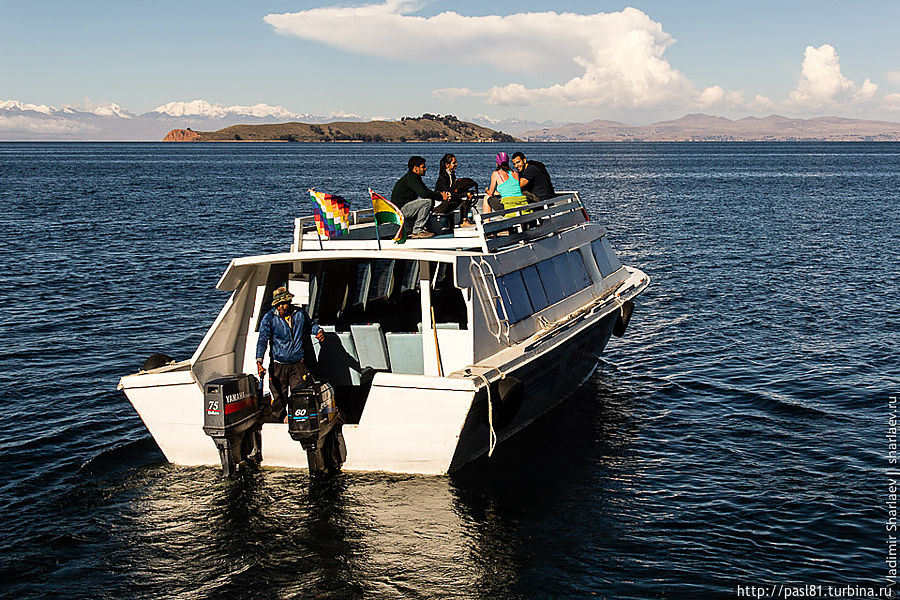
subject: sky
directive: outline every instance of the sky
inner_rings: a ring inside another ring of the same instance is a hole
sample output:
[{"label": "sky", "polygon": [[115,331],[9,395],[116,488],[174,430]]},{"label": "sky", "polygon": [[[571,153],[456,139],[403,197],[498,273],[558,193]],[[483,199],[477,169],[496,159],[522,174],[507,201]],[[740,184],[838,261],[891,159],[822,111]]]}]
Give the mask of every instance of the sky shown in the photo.
[{"label": "sky", "polygon": [[858,3],[793,0],[745,2],[648,0],[631,2],[558,0],[552,3],[522,0],[512,3],[381,0],[336,2],[305,0],[159,0],[149,3],[97,0],[0,0],[0,100],[87,108],[111,101],[138,115],[170,102],[202,100],[221,106],[266,104],[305,114],[395,118],[432,113],[563,122],[602,119],[644,124],[697,112],[733,118],[774,114],[804,118],[826,115],[900,121],[900,3],[896,0]]}]

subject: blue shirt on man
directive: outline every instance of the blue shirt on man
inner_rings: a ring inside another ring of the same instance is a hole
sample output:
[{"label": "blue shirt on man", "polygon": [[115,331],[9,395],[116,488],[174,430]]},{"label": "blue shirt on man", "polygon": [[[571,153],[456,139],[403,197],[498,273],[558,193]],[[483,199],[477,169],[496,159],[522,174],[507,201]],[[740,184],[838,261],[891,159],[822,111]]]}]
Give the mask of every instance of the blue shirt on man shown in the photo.
[{"label": "blue shirt on man", "polygon": [[304,358],[304,344],[305,336],[311,334],[315,335],[321,330],[320,326],[308,316],[303,308],[295,307],[293,313],[288,317],[290,322],[278,314],[277,309],[273,308],[263,318],[260,326],[256,352],[256,358],[260,361],[264,356],[266,347],[271,341],[271,356],[276,362],[287,364],[299,362]]}]

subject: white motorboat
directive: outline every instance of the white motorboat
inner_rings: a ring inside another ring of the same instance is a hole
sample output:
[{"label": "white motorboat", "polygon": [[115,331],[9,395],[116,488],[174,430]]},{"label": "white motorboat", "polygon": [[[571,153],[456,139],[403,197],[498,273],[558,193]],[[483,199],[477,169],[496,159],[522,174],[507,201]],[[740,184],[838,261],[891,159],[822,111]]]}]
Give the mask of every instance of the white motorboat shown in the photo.
[{"label": "white motorboat", "polygon": [[256,372],[255,355],[260,319],[271,308],[272,291],[283,284],[327,332],[324,343],[313,343],[316,376],[330,383],[344,422],[340,427],[346,452],[343,470],[448,474],[486,453],[560,403],[592,374],[611,335],[623,335],[637,297],[650,283],[642,271],[619,263],[603,226],[590,220],[577,192],[567,192],[547,201],[475,217],[475,227],[456,228],[449,234],[394,244],[382,225],[378,240],[372,210],[350,212],[350,234],[329,240],[319,237],[312,216],[295,219],[292,244],[288,252],[233,259],[216,287],[232,294],[191,358],[145,369],[121,379],[120,385],[168,460],[179,465],[223,465],[231,451],[236,462],[252,456],[264,466],[308,468],[307,455],[289,433],[284,422],[254,422],[256,448],[238,436],[227,442],[210,440],[211,382]]}]

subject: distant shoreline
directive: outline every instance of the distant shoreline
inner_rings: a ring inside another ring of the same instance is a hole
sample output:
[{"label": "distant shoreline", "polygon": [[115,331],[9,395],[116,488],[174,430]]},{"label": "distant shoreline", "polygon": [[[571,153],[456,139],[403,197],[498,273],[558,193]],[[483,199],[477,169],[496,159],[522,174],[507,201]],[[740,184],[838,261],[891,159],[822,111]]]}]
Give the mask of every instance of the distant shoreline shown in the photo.
[{"label": "distant shoreline", "polygon": [[[355,140],[290,142],[283,140],[207,140],[191,142],[195,144],[256,144],[267,143],[307,145],[318,144],[500,144],[504,143],[527,144],[614,144],[618,145],[641,144],[811,144],[898,144],[900,140],[857,140],[805,139],[795,140],[616,140],[517,140],[513,142],[489,141],[422,141],[418,140],[370,142]],[[0,144],[171,144],[184,145],[184,142],[157,140],[0,140]]]}]

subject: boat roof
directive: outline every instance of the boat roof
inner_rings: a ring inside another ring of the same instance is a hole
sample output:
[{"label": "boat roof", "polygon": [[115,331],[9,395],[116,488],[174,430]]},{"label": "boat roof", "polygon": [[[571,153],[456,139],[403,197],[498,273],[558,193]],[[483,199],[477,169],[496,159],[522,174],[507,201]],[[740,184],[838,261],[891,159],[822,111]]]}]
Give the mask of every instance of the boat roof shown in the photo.
[{"label": "boat roof", "polygon": [[228,291],[235,289],[246,275],[258,266],[292,261],[331,260],[354,258],[371,258],[419,260],[425,259],[440,262],[455,262],[459,257],[495,255],[576,229],[582,229],[589,220],[587,213],[577,192],[565,192],[548,200],[485,214],[474,213],[475,226],[467,228],[456,228],[449,234],[420,239],[407,239],[402,245],[391,240],[399,227],[393,224],[375,226],[373,209],[353,211],[349,213],[350,227],[348,233],[329,239],[321,236],[317,230],[314,215],[295,218],[293,239],[290,252],[234,258],[216,286],[219,290]]}]

